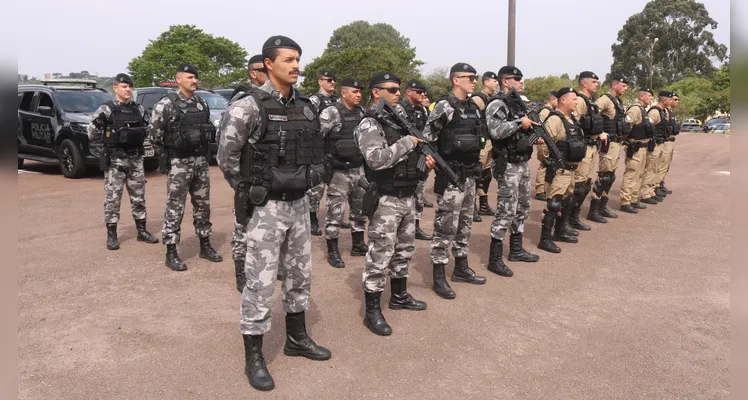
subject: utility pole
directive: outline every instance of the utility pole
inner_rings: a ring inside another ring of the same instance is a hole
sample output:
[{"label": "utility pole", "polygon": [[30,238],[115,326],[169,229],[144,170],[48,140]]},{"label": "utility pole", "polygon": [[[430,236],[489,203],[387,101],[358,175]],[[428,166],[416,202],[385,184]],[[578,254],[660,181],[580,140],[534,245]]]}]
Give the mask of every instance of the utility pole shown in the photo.
[{"label": "utility pole", "polygon": [[[654,38],[651,44],[650,49],[650,65],[649,84],[650,82],[649,88],[653,90],[653,86],[652,88],[653,82],[653,50],[656,43],[658,42],[659,38]],[[649,36],[644,39],[649,40]]]},{"label": "utility pole", "polygon": [[507,56],[507,65],[515,66],[515,43],[516,21],[516,0],[508,0],[508,29]]}]

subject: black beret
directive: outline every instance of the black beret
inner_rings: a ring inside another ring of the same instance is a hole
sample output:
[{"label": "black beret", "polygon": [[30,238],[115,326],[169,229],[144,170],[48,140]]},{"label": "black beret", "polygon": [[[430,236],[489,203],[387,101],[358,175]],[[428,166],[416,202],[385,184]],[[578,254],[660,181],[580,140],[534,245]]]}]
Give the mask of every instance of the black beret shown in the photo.
[{"label": "black beret", "polygon": [[581,82],[582,79],[590,78],[595,79],[599,79],[597,75],[594,73],[590,71],[584,71],[580,73],[578,80]]},{"label": "black beret", "polygon": [[560,99],[563,96],[570,93],[577,93],[573,88],[569,87],[565,87],[558,89],[556,92],[556,97]]},{"label": "black beret", "polygon": [[647,88],[641,88],[640,87],[639,92],[646,92],[650,94],[654,95],[653,91],[651,89]]},{"label": "black beret", "polygon": [[489,71],[487,71],[482,75],[482,79],[484,80],[491,79],[498,79],[497,75],[493,72]]},{"label": "black beret", "polygon": [[318,77],[329,77],[335,79],[336,79],[336,77],[335,73],[331,70],[325,69],[320,69],[318,73]]},{"label": "black beret", "polygon": [[402,82],[394,73],[388,72],[379,72],[372,76],[370,80],[370,88],[373,88],[376,84],[380,83],[389,82],[393,82],[399,84]]},{"label": "black beret", "polygon": [[262,50],[263,55],[269,55],[269,51],[274,49],[285,48],[297,50],[300,57],[302,53],[301,47],[293,40],[285,36],[279,35],[269,37],[263,45]]},{"label": "black beret", "polygon": [[351,78],[344,78],[340,84],[341,87],[348,87],[355,88],[363,90],[364,86],[362,81]]},{"label": "black beret", "polygon": [[132,78],[128,75],[124,73],[120,73],[115,76],[114,81],[117,83],[126,83],[130,85],[130,86],[134,86],[134,82]]},{"label": "black beret", "polygon": [[177,71],[178,72],[184,72],[194,74],[197,79],[198,77],[198,71],[196,67],[190,64],[182,64],[178,66]]},{"label": "black beret", "polygon": [[669,91],[659,91],[658,94],[659,97],[667,97],[669,98],[673,96],[673,93]]},{"label": "black beret", "polygon": [[627,79],[620,74],[615,74],[611,76],[611,82],[616,81],[627,84],[631,83],[627,80]]},{"label": "black beret", "polygon": [[557,93],[557,91],[551,91],[550,90],[549,95],[555,97],[559,97]]},{"label": "black beret", "polygon": [[264,58],[262,54],[258,54],[253,56],[249,59],[248,64],[264,63]]},{"label": "black beret", "polygon": [[678,97],[679,97],[677,93],[676,92],[672,92],[671,98]]},{"label": "black beret", "polygon": [[407,84],[407,88],[416,89],[427,90],[427,87],[420,81],[416,79],[411,79]]},{"label": "black beret", "polygon": [[452,74],[458,72],[468,72],[477,73],[476,69],[474,68],[470,65],[466,63],[458,63],[454,65],[453,65],[450,70],[450,74]]},{"label": "black beret", "polygon": [[517,68],[513,66],[504,66],[499,70],[498,74],[501,75],[506,75],[523,76],[522,72]]}]

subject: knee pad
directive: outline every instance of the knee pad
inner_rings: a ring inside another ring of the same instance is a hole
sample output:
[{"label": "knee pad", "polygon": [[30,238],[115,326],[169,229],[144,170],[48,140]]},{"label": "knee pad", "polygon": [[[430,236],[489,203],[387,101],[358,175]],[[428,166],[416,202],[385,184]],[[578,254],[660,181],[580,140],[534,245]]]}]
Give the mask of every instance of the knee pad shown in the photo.
[{"label": "knee pad", "polygon": [[550,198],[547,202],[547,207],[549,211],[553,213],[557,213],[561,211],[563,209],[564,205],[564,200],[562,196],[563,195],[557,195]]},{"label": "knee pad", "polygon": [[587,196],[591,190],[592,188],[592,181],[593,180],[589,179],[585,182],[585,196]]},{"label": "knee pad", "polygon": [[593,191],[597,196],[601,196],[601,195],[605,190],[605,182],[603,177],[601,176],[599,179],[594,182],[594,186]]},{"label": "knee pad", "polygon": [[586,194],[586,182],[576,182],[574,186],[573,196],[577,198],[583,198]]}]

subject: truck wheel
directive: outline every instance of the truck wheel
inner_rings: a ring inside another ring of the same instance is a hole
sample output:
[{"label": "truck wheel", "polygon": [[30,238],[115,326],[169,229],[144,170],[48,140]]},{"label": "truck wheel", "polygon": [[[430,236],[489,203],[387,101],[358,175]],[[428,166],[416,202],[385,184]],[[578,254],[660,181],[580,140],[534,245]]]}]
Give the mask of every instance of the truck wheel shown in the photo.
[{"label": "truck wheel", "polygon": [[69,139],[64,139],[58,150],[58,157],[63,175],[67,178],[77,179],[83,177],[86,171],[84,160],[79,149],[73,141]]}]

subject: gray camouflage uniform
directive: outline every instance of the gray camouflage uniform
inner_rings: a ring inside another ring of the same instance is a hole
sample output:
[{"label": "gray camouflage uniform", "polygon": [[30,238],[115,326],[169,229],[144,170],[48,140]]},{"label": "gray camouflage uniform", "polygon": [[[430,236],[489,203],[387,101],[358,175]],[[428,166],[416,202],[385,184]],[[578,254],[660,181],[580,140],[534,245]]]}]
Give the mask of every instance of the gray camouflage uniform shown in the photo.
[{"label": "gray camouflage uniform", "polygon": [[[476,186],[474,176],[470,176],[466,180],[463,193],[457,187],[449,183],[442,195],[437,194],[437,209],[434,220],[434,232],[431,247],[431,259],[433,264],[447,264],[449,260],[448,251],[451,243],[453,256],[457,258],[467,257],[473,219]],[[455,110],[447,100],[440,100],[435,106],[428,119],[422,135],[430,142],[434,142],[438,140],[440,132],[433,131],[432,122],[446,114],[446,120],[445,125],[453,119]]]},{"label": "gray camouflage uniform", "polygon": [[[364,232],[366,219],[363,214],[362,207],[365,190],[360,186],[359,181],[364,177],[364,171],[363,167],[344,170],[334,170],[332,178],[328,186],[326,204],[325,239],[338,239],[340,226],[344,218],[346,201],[350,206],[351,232]],[[339,111],[336,107],[331,106],[324,109],[320,115],[321,132],[324,137],[330,132],[339,132],[343,126]]]},{"label": "gray camouflage uniform", "polygon": [[[507,230],[511,228],[511,233],[524,233],[524,223],[530,213],[531,187],[529,164],[525,161],[517,163],[507,163],[504,174],[497,174],[501,166],[495,161],[493,167],[494,176],[498,176],[498,205],[495,217],[491,227],[491,235],[494,239],[503,240]],[[486,110],[487,129],[491,138],[498,140],[508,138],[518,132],[522,124],[519,119],[508,121],[509,109],[504,101],[498,99],[490,102]]]},{"label": "gray camouflage uniform", "polygon": [[[279,267],[283,270],[282,296],[285,313],[297,313],[306,311],[309,307],[312,269],[309,200],[305,197],[292,201],[268,200],[264,206],[256,206],[246,225],[247,247],[245,267],[246,285],[242,294],[240,332],[246,335],[258,335],[266,333],[271,328],[271,302]],[[220,127],[222,139],[218,147],[217,162],[229,184],[234,188],[241,182],[240,165],[242,150],[245,145],[252,145],[261,138],[262,130],[259,108],[253,96],[247,96],[231,104],[223,115]],[[285,100],[269,79],[260,89],[287,105],[293,104],[298,94],[293,88],[291,99]]]},{"label": "gray camouflage uniform", "polygon": [[[392,196],[382,195],[375,213],[370,220],[368,232],[369,248],[365,258],[363,277],[363,287],[365,292],[374,293],[382,292],[386,284],[385,270],[388,266],[391,278],[408,278],[408,263],[415,251],[415,197],[400,198]],[[369,168],[376,170],[388,169],[407,159],[407,154],[415,148],[413,141],[405,135],[390,147],[387,143],[383,129],[378,121],[371,117],[365,117],[354,130],[354,137]],[[394,109],[405,117],[405,110],[398,104]]]},{"label": "gray camouflage uniform", "polygon": [[[193,207],[193,223],[197,237],[209,237],[212,232],[212,225],[210,221],[210,195],[209,162],[205,156],[192,156],[183,158],[171,158],[167,184],[167,198],[162,235],[164,244],[179,244],[181,236],[181,225],[184,212],[187,194],[189,193]],[[155,105],[150,119],[149,134],[152,144],[164,148],[164,134],[169,125],[175,123],[176,117],[175,105],[168,97],[164,97]],[[180,98],[188,103],[195,102],[195,97],[188,98],[179,91]]]},{"label": "gray camouflage uniform", "polygon": [[[141,221],[147,217],[145,201],[145,179],[142,150],[128,151],[117,149],[112,149],[111,160],[108,168],[105,172],[105,190],[104,219],[106,224],[118,224],[120,217],[120,209],[124,186],[126,186],[129,196],[133,218]],[[92,123],[88,125],[87,132],[92,152],[98,157],[104,150],[103,133],[106,128],[105,122],[113,112],[107,104],[102,104],[93,114]],[[138,105],[141,116],[145,116],[144,107]],[[118,100],[114,100],[114,104],[120,104]]]},{"label": "gray camouflage uniform", "polygon": [[[307,195],[310,201],[310,211],[315,213],[319,212],[321,201],[324,194],[325,187],[325,183],[320,183],[320,184],[311,188],[307,191]],[[322,93],[318,93],[308,97],[317,111],[320,104],[319,96],[324,96]]]}]

